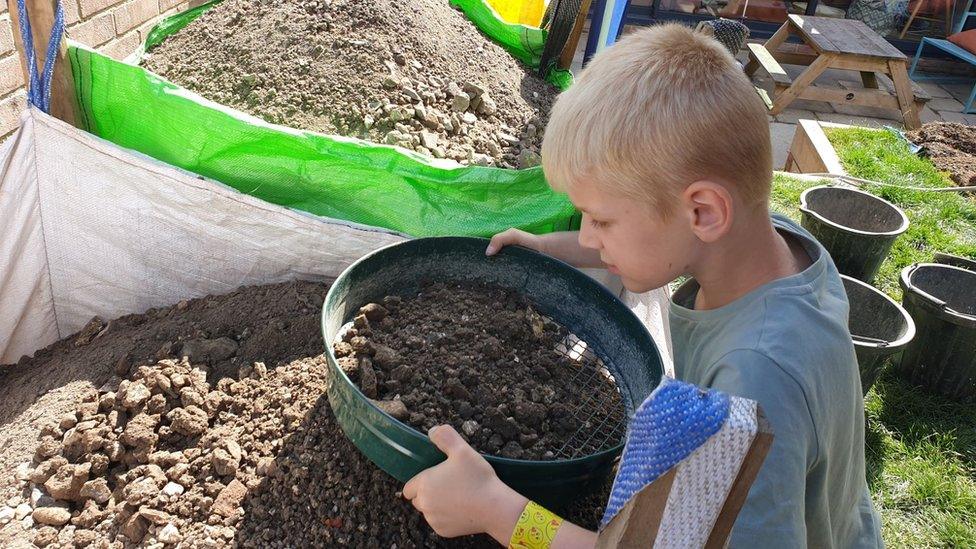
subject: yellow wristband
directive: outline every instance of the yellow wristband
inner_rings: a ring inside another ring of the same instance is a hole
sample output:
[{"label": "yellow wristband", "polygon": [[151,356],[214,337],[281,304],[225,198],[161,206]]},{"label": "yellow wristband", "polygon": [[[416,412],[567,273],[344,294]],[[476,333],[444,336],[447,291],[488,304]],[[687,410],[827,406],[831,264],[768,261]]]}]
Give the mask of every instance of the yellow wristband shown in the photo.
[{"label": "yellow wristband", "polygon": [[563,519],[534,502],[529,501],[518,519],[509,544],[509,549],[549,549],[562,523]]}]

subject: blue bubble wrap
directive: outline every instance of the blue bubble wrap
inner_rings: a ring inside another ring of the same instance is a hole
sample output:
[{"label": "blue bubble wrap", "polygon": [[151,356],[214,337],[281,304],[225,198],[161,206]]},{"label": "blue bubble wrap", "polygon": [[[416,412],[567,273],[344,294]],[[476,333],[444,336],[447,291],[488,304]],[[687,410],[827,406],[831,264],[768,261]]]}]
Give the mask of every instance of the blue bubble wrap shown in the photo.
[{"label": "blue bubble wrap", "polygon": [[638,408],[630,424],[626,444],[604,516],[601,522],[601,529],[616,515],[632,496],[691,454],[722,427],[729,415],[730,401],[728,395],[715,390],[703,391],[694,385],[665,377],[661,383]]}]

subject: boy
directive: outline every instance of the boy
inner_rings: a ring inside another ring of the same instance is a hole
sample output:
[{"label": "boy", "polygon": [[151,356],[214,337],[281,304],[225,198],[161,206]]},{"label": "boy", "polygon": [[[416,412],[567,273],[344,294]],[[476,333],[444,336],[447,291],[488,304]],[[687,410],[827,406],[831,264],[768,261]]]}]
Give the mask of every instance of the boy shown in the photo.
[{"label": "boy", "polygon": [[[636,31],[593,59],[575,84],[554,105],[543,146],[544,171],[553,188],[564,191],[584,215],[580,232],[536,236],[511,229],[492,238],[487,254],[513,244],[533,248],[581,267],[603,266],[620,276],[626,289],[639,293],[658,288],[683,275],[694,277],[671,301],[670,316],[676,378],[759,401],[772,425],[776,437],[730,536],[732,547],[880,547],[880,532],[865,481],[863,401],[853,347],[847,328],[848,305],[840,277],[825,250],[805,231],[783,218],[769,218],[768,205],[772,174],[770,140],[765,109],[731,55],[712,39],[675,24]],[[491,467],[449,426],[438,426],[429,435],[449,459],[409,481],[403,491],[439,535],[452,536],[483,532],[508,545],[524,511],[545,513],[496,479]],[[593,547],[597,534],[556,519],[552,547]]]}]

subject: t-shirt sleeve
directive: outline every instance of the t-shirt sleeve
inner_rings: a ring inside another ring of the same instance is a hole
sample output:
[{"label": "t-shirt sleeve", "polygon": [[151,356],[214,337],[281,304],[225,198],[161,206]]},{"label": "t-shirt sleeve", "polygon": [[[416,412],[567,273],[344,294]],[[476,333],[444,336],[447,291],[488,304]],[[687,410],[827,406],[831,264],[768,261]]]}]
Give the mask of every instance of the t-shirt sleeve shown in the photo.
[{"label": "t-shirt sleeve", "polygon": [[805,395],[797,381],[766,355],[752,350],[737,350],[726,355],[709,368],[704,381],[707,386],[733,395],[751,399],[759,403],[772,426],[774,438],[769,452],[751,488],[746,502],[733,527],[729,547],[753,549],[768,547],[806,547],[805,506],[806,476],[818,453],[817,436]]}]

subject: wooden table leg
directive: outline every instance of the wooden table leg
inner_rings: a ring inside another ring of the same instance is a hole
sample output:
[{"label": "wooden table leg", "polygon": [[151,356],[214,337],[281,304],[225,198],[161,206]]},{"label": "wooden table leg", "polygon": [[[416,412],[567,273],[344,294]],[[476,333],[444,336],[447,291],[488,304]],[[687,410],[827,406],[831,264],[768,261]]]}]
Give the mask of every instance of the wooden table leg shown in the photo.
[{"label": "wooden table leg", "polygon": [[768,113],[775,116],[780,113],[810,85],[828,68],[836,56],[832,54],[822,54],[806,69],[794,80],[792,85],[781,93],[776,95],[773,100],[773,106]]},{"label": "wooden table leg", "polygon": [[914,95],[910,80],[907,73],[906,61],[889,60],[888,65],[889,73],[894,84],[897,99],[904,121],[906,129],[913,130],[919,128],[921,125],[919,113],[914,100]]},{"label": "wooden table leg", "polygon": [[[764,46],[770,54],[774,54],[776,50],[784,43],[789,36],[791,31],[790,26],[790,22],[787,21],[765,42]],[[744,70],[747,76],[752,76],[761,65],[756,59],[750,59]]]},{"label": "wooden table leg", "polygon": [[860,71],[863,87],[871,89],[878,89],[879,87],[876,75],[874,72],[866,71]]}]

